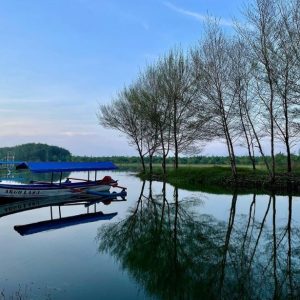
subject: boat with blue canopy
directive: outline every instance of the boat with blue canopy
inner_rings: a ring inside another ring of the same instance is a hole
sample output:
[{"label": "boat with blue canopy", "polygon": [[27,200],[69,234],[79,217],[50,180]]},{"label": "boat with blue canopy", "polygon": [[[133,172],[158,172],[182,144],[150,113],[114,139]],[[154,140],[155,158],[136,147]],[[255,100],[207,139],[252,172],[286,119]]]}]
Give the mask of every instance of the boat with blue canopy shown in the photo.
[{"label": "boat with blue canopy", "polygon": [[117,166],[112,162],[22,162],[16,165],[16,169],[28,169],[32,172],[37,173],[63,172],[80,171],[91,171],[116,170]]},{"label": "boat with blue canopy", "polygon": [[[97,171],[117,170],[117,166],[111,162],[22,162],[16,166],[16,170],[29,170],[33,173],[51,173],[51,181],[31,181],[27,184],[7,183],[0,183],[0,197],[16,199],[25,198],[60,197],[58,196],[69,196],[81,194],[91,194],[106,197],[111,187],[121,188],[124,195],[126,188],[119,186],[117,181],[112,179],[110,176],[105,176],[101,179],[97,179]],[[67,177],[67,178],[63,180],[63,173],[76,172],[88,172],[87,179]],[[60,176],[58,181],[54,181],[54,174],[59,172]],[[94,172],[94,177],[91,179],[91,172]]]}]

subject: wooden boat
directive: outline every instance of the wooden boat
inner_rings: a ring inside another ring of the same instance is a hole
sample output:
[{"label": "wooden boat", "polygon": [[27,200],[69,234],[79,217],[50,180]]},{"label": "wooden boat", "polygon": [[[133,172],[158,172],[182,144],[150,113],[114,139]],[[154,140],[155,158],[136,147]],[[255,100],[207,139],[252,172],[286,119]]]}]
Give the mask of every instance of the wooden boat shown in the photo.
[{"label": "wooden boat", "polygon": [[[53,197],[68,196],[72,196],[75,194],[85,194],[92,193],[98,196],[106,196],[111,187],[119,187],[125,192],[126,188],[118,186],[118,182],[109,176],[105,176],[102,180],[97,180],[97,171],[108,170],[114,170],[118,168],[111,162],[31,162],[27,163],[22,163],[17,165],[16,169],[28,169],[34,173],[51,173],[51,182],[33,181],[28,184],[20,184],[0,183],[0,197],[3,198],[15,199],[34,198]],[[62,181],[62,176],[64,172],[73,172],[76,171],[88,171],[88,179],[71,178],[69,177],[64,181]],[[60,173],[60,178],[59,182],[53,182],[53,173]],[[90,179],[90,171],[94,171],[95,175],[94,179]]]}]

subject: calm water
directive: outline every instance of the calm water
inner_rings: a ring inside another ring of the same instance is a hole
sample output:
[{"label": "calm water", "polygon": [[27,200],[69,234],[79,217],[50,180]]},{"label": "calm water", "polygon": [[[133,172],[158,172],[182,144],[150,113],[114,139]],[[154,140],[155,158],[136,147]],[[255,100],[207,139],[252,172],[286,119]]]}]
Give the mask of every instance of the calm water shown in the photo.
[{"label": "calm water", "polygon": [[[50,206],[25,211],[0,217],[0,299],[273,299],[300,298],[300,197],[258,195],[218,195],[174,189],[172,186],[158,182],[143,182],[129,173],[121,172],[110,173],[120,184],[128,187],[127,201],[113,202],[108,205],[101,203],[87,207],[80,205],[52,206],[52,218],[66,217],[93,211],[101,211],[105,214],[118,212],[112,219],[71,226],[22,236],[14,229],[14,225],[23,225],[51,219],[51,210]],[[10,211],[19,209],[10,207]],[[2,212],[6,209],[2,204]]]}]

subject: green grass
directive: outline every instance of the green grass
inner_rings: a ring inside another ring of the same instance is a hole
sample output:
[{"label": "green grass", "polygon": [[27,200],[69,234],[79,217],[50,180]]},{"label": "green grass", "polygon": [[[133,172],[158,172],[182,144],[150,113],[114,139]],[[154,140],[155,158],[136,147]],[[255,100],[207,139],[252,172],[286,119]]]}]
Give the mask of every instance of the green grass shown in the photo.
[{"label": "green grass", "polygon": [[[288,178],[285,173],[279,173],[276,178],[277,182],[271,185],[267,170],[264,168],[258,168],[257,170],[253,171],[251,167],[247,166],[238,167],[238,176],[236,182],[232,174],[229,166],[202,166],[196,165],[188,166],[184,166],[180,166],[177,170],[171,167],[167,168],[167,173],[165,177],[163,174],[161,168],[154,168],[154,170],[152,178],[156,180],[164,180],[176,187],[191,190],[198,190],[216,193],[231,193],[235,190],[245,193],[254,192],[264,193],[270,191],[276,191],[276,193],[285,193],[288,188]],[[298,190],[298,186],[300,186],[300,177],[298,171],[293,175],[292,180],[297,183],[293,186],[293,190]],[[140,173],[139,176],[145,179],[150,179],[150,174],[148,173],[144,174]]]},{"label": "green grass", "polygon": [[121,170],[138,172],[138,176],[143,179],[164,180],[176,187],[183,189],[198,191],[203,191],[217,193],[231,193],[236,190],[240,193],[264,193],[275,192],[278,194],[285,194],[287,193],[300,194],[300,167],[294,168],[292,176],[287,175],[284,165],[276,167],[276,183],[271,183],[266,167],[263,165],[257,165],[255,172],[250,165],[238,165],[238,176],[236,181],[231,174],[231,168],[227,165],[216,165],[210,164],[200,165],[198,164],[180,165],[176,171],[171,164],[167,166],[167,172],[166,176],[163,175],[161,165],[157,164],[153,164],[153,174],[151,178],[149,172],[143,173],[140,164],[123,164],[119,166]]}]

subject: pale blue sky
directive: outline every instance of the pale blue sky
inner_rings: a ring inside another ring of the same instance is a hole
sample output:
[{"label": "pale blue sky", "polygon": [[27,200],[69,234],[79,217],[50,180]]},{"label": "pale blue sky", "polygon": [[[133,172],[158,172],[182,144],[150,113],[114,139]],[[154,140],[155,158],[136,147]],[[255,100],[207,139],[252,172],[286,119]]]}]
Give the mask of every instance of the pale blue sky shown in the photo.
[{"label": "pale blue sky", "polygon": [[[183,1],[141,0],[0,0],[0,118],[1,122],[0,139],[0,146],[9,146],[29,142],[42,142],[67,148],[75,155],[132,155],[136,153],[118,133],[101,128],[97,123],[96,113],[99,103],[109,103],[118,90],[135,79],[139,70],[176,45],[180,44],[184,48],[194,45],[201,36],[204,17],[208,14],[218,17],[222,26],[228,30],[232,29],[232,17],[240,18],[241,1],[217,0],[189,0]],[[225,148],[214,146],[214,154],[226,154]]]}]

